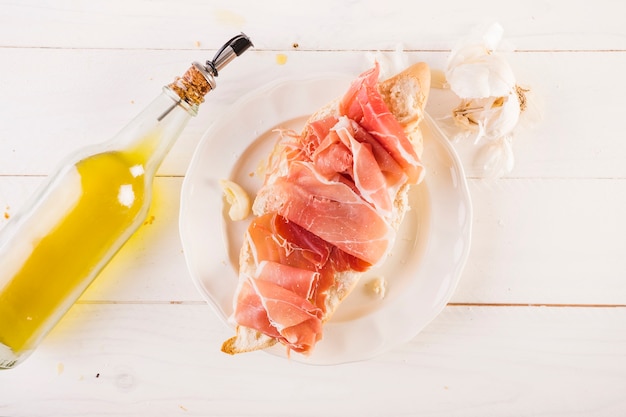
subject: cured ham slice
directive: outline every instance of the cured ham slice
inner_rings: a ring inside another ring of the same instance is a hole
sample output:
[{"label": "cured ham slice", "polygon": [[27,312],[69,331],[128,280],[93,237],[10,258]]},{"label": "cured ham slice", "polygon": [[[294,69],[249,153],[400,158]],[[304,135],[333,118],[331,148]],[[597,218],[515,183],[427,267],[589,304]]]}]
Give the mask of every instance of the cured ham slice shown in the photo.
[{"label": "cured ham slice", "polygon": [[258,331],[281,341],[291,349],[298,352],[305,352],[311,349],[321,336],[321,318],[326,311],[326,299],[329,289],[335,285],[334,274],[339,271],[363,271],[367,266],[352,256],[336,248],[302,228],[275,213],[270,213],[255,219],[249,227],[246,239],[253,249],[253,265],[241,273],[241,282],[235,302],[234,318],[238,324]]},{"label": "cured ham slice", "polygon": [[333,129],[345,147],[349,149],[352,155],[352,165],[350,173],[355,186],[362,198],[373,205],[385,218],[390,218],[392,211],[392,201],[384,174],[375,157],[370,143],[357,141],[354,135],[354,126],[349,120],[344,117]]},{"label": "cured ham slice", "polygon": [[294,223],[289,221],[275,213],[268,213],[254,219],[249,226],[245,237],[246,243],[250,248],[255,266],[260,265],[264,260],[313,271],[317,271],[323,268],[328,261],[333,251],[332,245]]},{"label": "cured ham slice", "polygon": [[293,292],[271,282],[262,280],[251,280],[252,285],[266,311],[269,321],[294,351],[300,351],[307,350],[317,341],[321,338],[322,325],[321,321],[322,311],[304,298],[299,296]]},{"label": "cured ham slice", "polygon": [[234,313],[234,318],[238,325],[257,330],[270,337],[279,338],[280,334],[274,325],[269,320],[267,311],[262,302],[260,295],[256,292],[250,282],[246,279],[241,282],[238,288],[236,302],[236,307]]},{"label": "cured ham slice", "polygon": [[349,90],[344,96],[340,103],[340,112],[358,123],[373,136],[374,136],[385,149],[402,167],[408,176],[410,183],[417,183],[423,178],[423,168],[413,147],[406,135],[403,128],[394,116],[389,110],[377,88],[379,72],[379,66],[377,65],[371,69],[363,73],[351,86]]},{"label": "cured ham slice", "polygon": [[248,346],[237,346],[238,340],[258,342],[260,348],[269,346],[266,341],[280,341],[290,350],[308,354],[322,337],[323,324],[353,287],[359,274],[385,261],[395,239],[398,215],[405,207],[398,208],[398,195],[406,191],[407,185],[419,182],[423,175],[423,168],[415,151],[402,126],[388,108],[378,88],[379,69],[377,65],[357,78],[338,102],[325,114],[317,115],[308,121],[301,134],[282,130],[280,140],[269,158],[267,174],[253,204],[254,218],[247,229],[241,254],[239,285],[234,301],[234,318],[239,327],[237,336],[225,342],[223,350],[231,354],[252,349]]},{"label": "cured ham slice", "polygon": [[277,262],[263,261],[258,264],[256,279],[272,283],[292,292],[297,296],[306,300],[312,296],[320,274],[317,272],[282,264]]},{"label": "cured ham slice", "polygon": [[366,143],[370,146],[379,168],[385,178],[390,195],[398,191],[398,188],[407,182],[408,177],[404,172],[402,168],[395,160],[373,136],[369,134],[366,130],[355,122],[351,120],[350,121],[353,131],[353,135],[356,140],[363,143]]},{"label": "cured ham slice", "polygon": [[342,250],[370,264],[376,264],[385,257],[395,236],[395,232],[376,209],[356,193],[351,187],[340,181],[330,181],[317,174],[311,163],[295,161],[290,165],[288,176],[279,178],[273,184],[263,187],[256,199],[264,203],[263,210],[267,212],[275,212]]},{"label": "cured ham slice", "polygon": [[321,143],[325,138],[331,129],[338,121],[337,117],[333,115],[334,116],[329,116],[322,119],[311,122],[307,124],[302,135],[302,138],[299,138],[301,145],[305,151],[306,158],[312,159],[312,155],[317,151]]},{"label": "cured ham slice", "polygon": [[310,302],[297,294],[270,281],[249,278],[241,286],[237,300],[237,308],[235,312],[235,318],[239,324],[250,328],[254,328],[269,336],[276,338],[285,342],[294,350],[299,352],[309,350],[321,337],[321,322],[322,312]]}]

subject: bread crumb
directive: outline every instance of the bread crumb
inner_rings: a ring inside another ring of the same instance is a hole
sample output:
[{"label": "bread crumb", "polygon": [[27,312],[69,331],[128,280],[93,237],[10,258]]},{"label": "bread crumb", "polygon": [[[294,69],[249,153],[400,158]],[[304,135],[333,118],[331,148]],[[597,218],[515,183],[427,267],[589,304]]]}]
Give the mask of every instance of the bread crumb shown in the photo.
[{"label": "bread crumb", "polygon": [[294,48],[295,49],[299,48],[299,43],[295,42],[292,44],[293,49]]},{"label": "bread crumb", "polygon": [[371,295],[376,296],[380,299],[382,299],[386,296],[387,288],[387,283],[384,277],[375,277],[365,284],[366,289]]},{"label": "bread crumb", "polygon": [[200,41],[195,41],[194,45],[196,46],[194,47],[200,47],[201,45]]},{"label": "bread crumb", "polygon": [[155,220],[155,216],[154,215],[150,215],[148,219],[146,219],[145,223],[144,221],[144,225],[149,225],[153,224],[154,220]]},{"label": "bread crumb", "polygon": [[182,405],[179,405],[179,407],[181,410],[186,412],[187,410],[188,412],[188,409]]}]

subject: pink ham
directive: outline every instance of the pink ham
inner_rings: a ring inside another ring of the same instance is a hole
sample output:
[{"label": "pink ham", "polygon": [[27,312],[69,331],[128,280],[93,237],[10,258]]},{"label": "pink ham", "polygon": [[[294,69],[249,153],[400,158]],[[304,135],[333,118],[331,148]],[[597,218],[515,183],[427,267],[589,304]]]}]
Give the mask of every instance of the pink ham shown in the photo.
[{"label": "pink ham", "polygon": [[265,261],[261,261],[258,265],[256,272],[255,279],[270,282],[294,293],[298,296],[304,299],[308,299],[312,297],[314,291],[320,274],[317,272],[282,264],[277,262]]},{"label": "pink ham", "polygon": [[330,130],[312,154],[311,159],[315,166],[317,172],[322,175],[330,179],[339,174],[346,174],[352,176],[354,160],[353,153],[350,148],[349,144],[343,143],[338,135],[334,130]]},{"label": "pink ham", "polygon": [[334,116],[328,116],[328,117],[308,123],[304,130],[300,141],[302,148],[306,150],[305,154],[307,159],[312,160],[312,154],[316,151],[320,144],[326,137],[331,128],[337,123],[337,118]]},{"label": "pink ham", "polygon": [[366,143],[370,146],[379,168],[386,180],[387,186],[391,193],[397,191],[399,187],[405,183],[408,178],[399,164],[395,160],[383,147],[379,142],[362,127],[352,120],[350,120],[354,137],[358,142]]},{"label": "pink ham", "polygon": [[410,183],[418,183],[423,177],[423,168],[414,149],[400,124],[389,110],[377,88],[379,72],[379,67],[377,63],[371,70],[365,72],[351,85],[349,90],[344,96],[340,104],[340,112],[358,123],[373,136],[377,139],[384,148],[400,165],[408,176]]},{"label": "pink ham", "polygon": [[251,247],[257,265],[264,261],[269,261],[312,271],[317,271],[324,267],[332,253],[332,245],[294,223],[289,221],[275,213],[268,213],[254,219],[248,228],[246,238]]},{"label": "pink ham", "polygon": [[346,271],[363,271],[385,260],[397,233],[389,224],[393,211],[392,205],[398,191],[404,184],[420,182],[424,169],[401,126],[390,112],[377,89],[379,69],[377,65],[356,79],[339,104],[339,114],[308,123],[301,135],[284,131],[280,145],[272,155],[266,180],[254,203],[254,210],[258,215],[247,229],[246,240],[253,254],[253,262],[240,277],[240,283],[235,302],[235,319],[239,324],[259,331],[284,343],[290,350],[308,353],[322,337],[322,319],[326,311],[326,299],[329,290],[340,284],[334,281],[337,274]]},{"label": "pink ham", "polygon": [[[267,314],[269,321],[292,350],[300,352],[309,350],[321,337],[322,331],[322,311],[304,298],[272,282],[261,280],[250,280],[255,291],[258,295]],[[292,330],[296,327],[297,331]]]},{"label": "pink ham", "polygon": [[310,350],[315,343],[321,339],[322,332],[321,311],[310,302],[292,291],[270,281],[259,279],[248,278],[242,285],[238,294],[236,307],[234,316],[238,324],[258,330],[265,334],[283,341],[292,349],[298,352],[304,352]]},{"label": "pink ham", "polygon": [[377,210],[359,196],[352,188],[341,182],[327,180],[316,173],[312,163],[294,161],[290,164],[288,176],[277,179],[274,183],[264,186],[256,198],[264,202],[263,211],[268,212],[275,212],[342,250],[370,264],[376,264],[385,257],[395,235],[394,231]]},{"label": "pink ham", "polygon": [[280,334],[270,321],[261,299],[254,289],[249,281],[245,280],[239,286],[235,301],[234,319],[240,325],[257,330],[271,337],[279,338]]},{"label": "pink ham", "polygon": [[[316,293],[320,286],[321,273],[316,270],[322,270],[327,263],[331,254],[330,247],[305,231],[286,223],[275,215],[266,215],[259,218],[251,224],[246,238],[257,237],[249,242],[255,254],[256,267],[251,269],[253,276],[242,273],[242,279],[236,300],[234,317],[238,324],[251,328],[278,339],[295,351],[306,352],[321,338],[321,318],[324,311],[313,304],[309,299],[316,299]],[[275,258],[281,262],[271,261],[266,258]],[[290,238],[290,243],[285,239],[286,235]]]},{"label": "pink ham", "polygon": [[392,211],[392,198],[390,195],[385,177],[373,153],[371,145],[365,142],[360,142],[355,139],[354,135],[353,126],[348,119],[344,119],[333,128],[343,144],[350,149],[352,156],[352,163],[351,176],[355,186],[362,198],[373,205],[378,212],[385,218],[390,218]]}]

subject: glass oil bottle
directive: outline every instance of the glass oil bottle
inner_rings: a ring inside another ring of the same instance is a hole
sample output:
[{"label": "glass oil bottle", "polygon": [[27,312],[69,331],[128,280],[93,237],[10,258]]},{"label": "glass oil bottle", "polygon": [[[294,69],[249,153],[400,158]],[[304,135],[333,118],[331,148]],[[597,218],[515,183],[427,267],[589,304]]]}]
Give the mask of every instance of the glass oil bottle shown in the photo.
[{"label": "glass oil bottle", "polygon": [[25,359],[69,309],[117,252],[145,220],[150,206],[153,179],[159,166],[191,117],[195,116],[206,94],[216,87],[215,77],[222,68],[252,45],[248,37],[242,34],[230,39],[205,66],[195,61],[184,75],[163,88],[162,93],[112,139],[104,143],[83,149],[72,155],[33,197],[31,201],[0,230],[0,369],[12,368]]}]

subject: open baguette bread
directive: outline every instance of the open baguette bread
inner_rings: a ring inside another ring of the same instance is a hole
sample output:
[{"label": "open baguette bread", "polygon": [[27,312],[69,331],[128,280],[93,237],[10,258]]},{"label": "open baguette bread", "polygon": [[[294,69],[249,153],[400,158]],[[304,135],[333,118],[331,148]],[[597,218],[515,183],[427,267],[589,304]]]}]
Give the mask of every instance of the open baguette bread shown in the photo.
[{"label": "open baguette bread", "polygon": [[[428,98],[430,85],[430,69],[426,63],[417,63],[391,78],[378,83],[376,87],[386,106],[399,123],[418,157],[422,157],[423,145],[419,124],[423,118],[425,106]],[[341,303],[355,287],[363,273],[360,268],[337,271],[333,275],[333,284],[327,289],[323,304],[321,322],[324,323],[329,320]],[[222,346],[222,352],[233,354],[265,349],[277,343],[279,339],[252,328],[237,323],[235,336],[225,341]],[[391,212],[386,220],[396,231],[409,207],[407,194],[411,184],[407,183],[400,186],[394,194]],[[252,243],[246,238],[240,253],[240,276],[245,277],[254,276],[258,267]],[[341,104],[339,98],[315,112],[307,122],[307,125],[339,114]],[[261,191],[256,197],[253,207],[254,214],[259,217],[271,210],[271,193]],[[272,183],[285,174],[284,167],[275,168],[274,173],[266,178],[266,183]],[[272,158],[285,151],[279,142],[273,152]]]}]

